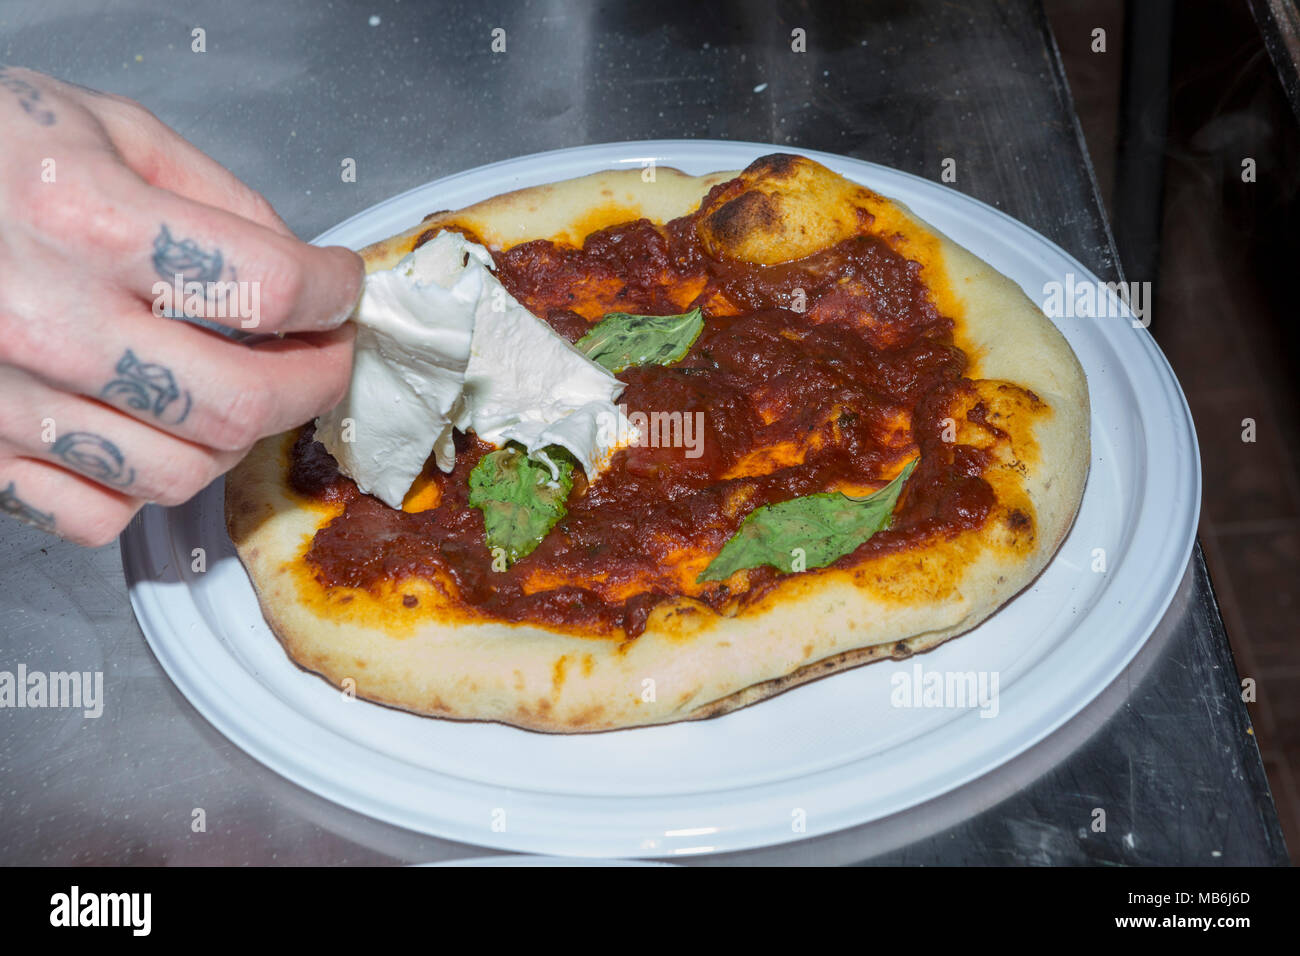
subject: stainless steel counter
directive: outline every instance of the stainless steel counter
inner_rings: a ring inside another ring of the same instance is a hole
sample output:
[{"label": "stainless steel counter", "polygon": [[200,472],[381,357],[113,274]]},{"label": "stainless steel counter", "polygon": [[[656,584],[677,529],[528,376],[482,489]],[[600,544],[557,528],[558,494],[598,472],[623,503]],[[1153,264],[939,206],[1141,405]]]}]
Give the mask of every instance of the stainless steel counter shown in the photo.
[{"label": "stainless steel counter", "polygon": [[[988,0],[825,5],[809,13],[803,4],[390,2],[172,3],[9,0],[0,11],[0,59],[132,96],[264,194],[305,238],[395,193],[451,172],[526,153],[593,142],[680,137],[741,139],[845,153],[937,179],[945,157],[958,161],[955,188],[1001,208],[1059,243],[1105,279],[1120,279],[1114,249],[1050,34],[1036,5]],[[410,833],[344,810],[284,781],[239,751],[206,723],[164,677],[129,611],[117,546],[83,551],[9,521],[0,525],[0,670],[103,670],[106,701],[98,720],[71,710],[0,710],[0,863],[383,863],[489,855],[489,851]],[[887,820],[792,846],[688,861],[696,866],[722,862],[1043,863],[1283,863],[1286,851],[1200,550],[1156,636],[1111,688],[1073,721],[1009,765],[947,796]],[[807,53],[791,52],[793,29],[806,30]],[[1096,807],[1107,810],[1107,832],[1089,829]],[[356,160],[356,183],[340,180],[343,159]],[[206,53],[190,50],[195,27],[206,30]],[[506,53],[492,53],[492,30],[505,29]],[[206,833],[190,827],[196,807],[206,814]]]}]

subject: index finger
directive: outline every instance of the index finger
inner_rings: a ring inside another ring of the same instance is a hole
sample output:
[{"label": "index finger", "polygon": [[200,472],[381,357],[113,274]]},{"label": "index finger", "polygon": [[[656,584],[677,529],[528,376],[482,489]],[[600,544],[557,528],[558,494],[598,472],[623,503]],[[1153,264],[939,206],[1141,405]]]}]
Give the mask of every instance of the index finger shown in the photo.
[{"label": "index finger", "polygon": [[150,233],[146,260],[136,259],[140,287],[135,289],[153,303],[154,313],[197,315],[228,327],[266,332],[318,331],[336,327],[350,316],[359,298],[364,278],[364,263],[356,253],[340,246],[318,247],[281,234],[230,213],[175,197]]},{"label": "index finger", "polygon": [[271,332],[318,331],[336,327],[348,318],[360,296],[365,270],[360,256],[344,247],[316,247],[230,212],[149,185],[120,163],[99,161],[61,167],[57,188],[33,191],[31,217],[59,247],[58,252],[152,304],[155,315],[182,314],[201,317],[230,328]]}]

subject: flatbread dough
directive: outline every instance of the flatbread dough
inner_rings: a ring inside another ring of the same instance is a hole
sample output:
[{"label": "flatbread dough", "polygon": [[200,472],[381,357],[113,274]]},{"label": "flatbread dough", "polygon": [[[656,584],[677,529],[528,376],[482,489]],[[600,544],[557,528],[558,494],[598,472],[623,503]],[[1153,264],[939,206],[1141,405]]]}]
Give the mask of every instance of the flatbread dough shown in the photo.
[{"label": "flatbread dough", "polygon": [[508,193],[455,212],[443,212],[362,251],[368,270],[389,268],[422,240],[454,225],[496,251],[538,238],[577,243],[596,229],[642,217],[661,223],[694,211],[715,185],[736,181],[712,196],[701,230],[710,253],[764,263],[809,254],[854,234],[868,212],[871,231],[895,237],[896,248],[919,263],[937,306],[956,321],[954,340],[969,356],[976,392],[1002,437],[964,417],[974,401],[951,408],[960,442],[988,448],[994,463],[984,475],[999,500],[984,527],[908,551],[872,558],[848,570],[832,568],[784,577],[773,590],[733,616],[721,616],[686,597],[654,609],[644,633],[632,640],[575,636],[532,625],[439,618],[436,587],[419,581],[420,614],[404,609],[399,594],[333,594],[315,583],[301,558],[316,531],[334,512],[291,491],[285,479],[294,432],[264,439],[226,479],[227,528],[256,588],[266,619],[293,660],[339,687],[350,679],[357,696],[425,715],[495,721],[546,732],[587,732],[716,716],[757,702],[801,683],[884,657],[901,658],[929,649],[977,625],[1036,578],[1065,537],[1079,506],[1090,460],[1088,391],[1083,370],[1062,335],[1015,283],[893,202],[804,158],[779,155],[760,159],[742,173],[719,172],[697,177],[660,166],[651,182],[638,170],[617,170]]}]

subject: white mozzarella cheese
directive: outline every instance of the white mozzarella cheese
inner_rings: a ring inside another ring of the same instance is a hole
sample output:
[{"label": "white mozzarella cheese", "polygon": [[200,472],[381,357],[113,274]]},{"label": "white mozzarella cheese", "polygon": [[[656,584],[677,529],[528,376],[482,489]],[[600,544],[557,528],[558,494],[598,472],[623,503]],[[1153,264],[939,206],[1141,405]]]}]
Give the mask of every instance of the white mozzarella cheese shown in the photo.
[{"label": "white mozzarella cheese", "polygon": [[[338,406],[316,421],[316,436],[362,491],[375,496],[397,509],[432,452],[440,466],[449,471],[453,463],[452,418],[461,395],[485,269],[480,265],[487,251],[454,233],[443,232],[402,259],[394,268],[369,274],[362,296],[352,319],[358,327],[350,389]],[[478,270],[466,268],[466,259],[480,264]]]},{"label": "white mozzarella cheese", "polygon": [[617,448],[636,439],[636,432],[614,402],[624,386],[511,297],[492,272],[489,251],[445,230],[404,258],[394,268],[370,274],[353,320],[358,325],[352,383],[340,405],[317,420],[317,436],[359,488],[397,509],[431,453],[443,472],[454,466],[453,428],[472,429],[483,440],[498,446],[516,440],[532,454],[553,443],[569,450],[594,480]]}]

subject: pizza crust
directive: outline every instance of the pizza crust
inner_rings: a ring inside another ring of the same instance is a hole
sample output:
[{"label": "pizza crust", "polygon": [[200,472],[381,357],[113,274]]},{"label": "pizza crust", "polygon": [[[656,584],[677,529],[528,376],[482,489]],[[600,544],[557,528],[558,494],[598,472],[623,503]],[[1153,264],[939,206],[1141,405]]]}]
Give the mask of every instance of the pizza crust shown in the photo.
[{"label": "pizza crust", "polygon": [[[922,261],[941,308],[957,319],[956,341],[971,357],[977,389],[1005,438],[995,440],[954,409],[963,442],[987,444],[997,464],[986,474],[1000,502],[984,528],[899,554],[881,556],[848,570],[830,569],[783,578],[771,592],[733,617],[721,617],[687,597],[655,608],[643,634],[631,641],[570,635],[527,624],[459,620],[429,611],[437,592],[426,583],[418,610],[404,612],[400,600],[371,601],[355,595],[327,594],[311,580],[299,560],[321,522],[323,507],[295,497],[285,482],[292,434],[265,438],[227,478],[227,522],[233,540],[255,586],[264,615],[292,659],[340,687],[350,678],[359,697],[418,713],[451,718],[498,721],[539,731],[588,732],[714,716],[751,704],[815,678],[884,657],[902,658],[930,648],[977,625],[1036,578],[1064,539],[1079,505],[1090,461],[1088,392],[1082,368],[1060,333],[1015,284],[896,204],[862,188],[876,221],[898,231],[911,256]],[[441,213],[362,252],[370,270],[390,267],[429,231],[455,225],[497,249],[535,238],[565,237],[576,242],[593,230],[642,216],[660,222],[693,212],[710,188],[738,175],[727,171],[696,178],[660,166],[652,183],[638,170],[617,170],[500,196],[454,213]],[[783,221],[799,226],[800,210],[787,207]],[[793,170],[805,175],[804,159]]]}]

